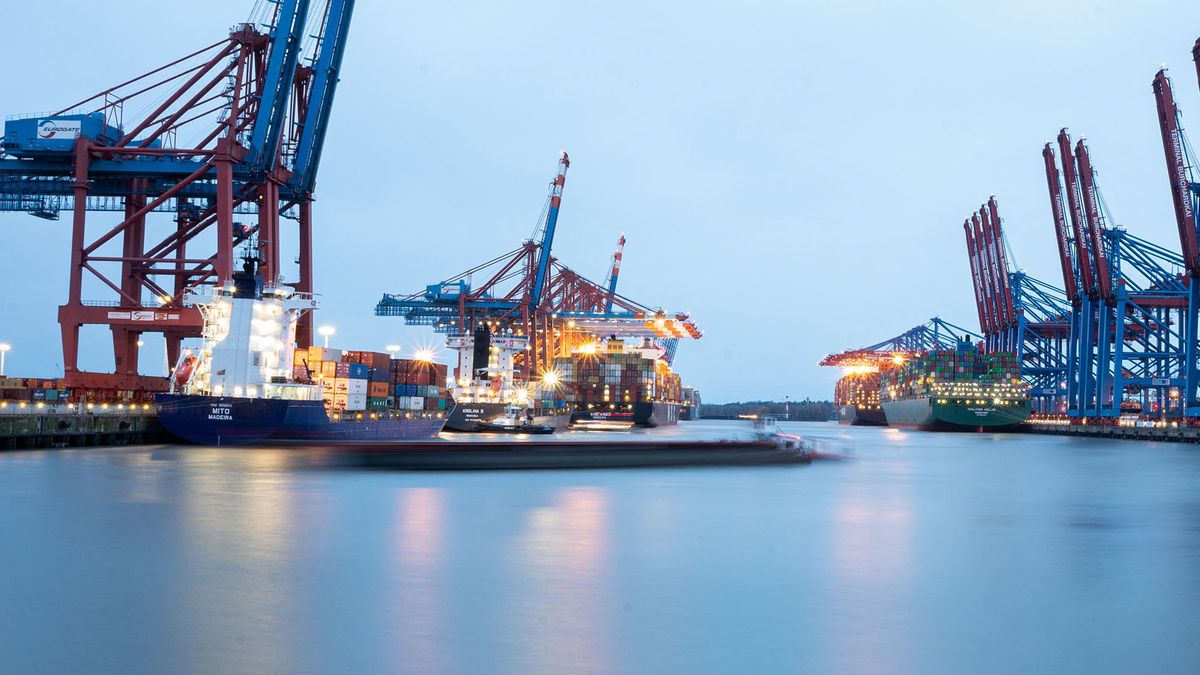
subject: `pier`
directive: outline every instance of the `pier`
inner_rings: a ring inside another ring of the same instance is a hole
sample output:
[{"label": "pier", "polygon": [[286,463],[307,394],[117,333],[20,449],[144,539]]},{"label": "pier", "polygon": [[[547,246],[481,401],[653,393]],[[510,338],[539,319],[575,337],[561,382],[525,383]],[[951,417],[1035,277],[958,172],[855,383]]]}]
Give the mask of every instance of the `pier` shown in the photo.
[{"label": "pier", "polygon": [[153,409],[137,406],[121,408],[79,405],[46,406],[42,407],[7,404],[0,407],[0,450],[103,446],[149,443],[164,440],[165,434],[159,425]]},{"label": "pier", "polygon": [[1076,436],[1096,438],[1189,443],[1200,443],[1200,428],[1188,426],[1175,421],[1139,421],[1135,424],[1131,423],[1108,424],[1104,423],[1084,423],[1080,421],[1036,420],[1026,422],[1025,429],[1033,433]]}]

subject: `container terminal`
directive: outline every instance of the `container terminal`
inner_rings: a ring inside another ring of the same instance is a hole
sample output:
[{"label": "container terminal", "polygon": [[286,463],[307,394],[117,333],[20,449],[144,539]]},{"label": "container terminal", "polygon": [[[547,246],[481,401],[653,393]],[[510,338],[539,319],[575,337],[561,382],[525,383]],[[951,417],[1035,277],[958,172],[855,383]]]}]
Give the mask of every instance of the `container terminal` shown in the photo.
[{"label": "container terminal", "polygon": [[[1065,126],[1040,149],[1049,206],[1047,213],[1060,261],[1061,286],[1036,278],[1011,264],[1013,245],[1005,236],[997,198],[991,197],[962,224],[980,332],[974,334],[937,318],[892,340],[827,356],[820,364],[844,369],[835,392],[841,420],[848,423],[868,423],[881,412],[888,423],[888,397],[905,374],[896,371],[912,359],[936,360],[960,338],[972,341],[979,358],[995,360],[991,396],[1011,413],[1029,408],[1024,430],[1111,437],[1194,441],[1200,428],[1200,181],[1195,150],[1187,138],[1173,80],[1164,66],[1149,79],[1147,95],[1153,95],[1166,170],[1164,186],[1170,193],[1179,245],[1149,242],[1115,220],[1098,180],[1103,148],[1073,137]],[[1191,49],[1196,79],[1200,82],[1200,38]],[[928,372],[921,387],[945,381],[946,373]],[[1023,393],[1012,388],[1008,368],[1018,375]]]},{"label": "container terminal", "polygon": [[[570,159],[562,152],[535,234],[517,248],[409,294],[384,294],[374,310],[377,316],[402,318],[407,325],[427,326],[447,336],[447,345],[458,355],[452,383],[458,407],[447,426],[459,431],[491,430],[495,420],[510,419],[505,410],[530,418],[534,423],[559,428],[569,425],[604,429],[676,424],[697,401],[694,391],[686,402],[681,380],[670,368],[681,340],[700,339],[702,332],[687,313],[672,313],[640,303],[617,292],[626,236],[619,237],[606,283],[593,282],[555,258],[552,252]],[[473,286],[473,278],[486,280]]]},{"label": "container terminal", "polygon": [[[0,209],[52,221],[70,218],[71,241],[68,295],[58,310],[65,372],[55,379],[5,378],[0,385],[0,410],[10,414],[97,415],[111,411],[143,418],[168,410],[164,426],[184,439],[234,441],[246,429],[208,428],[223,418],[212,405],[295,419],[308,408],[344,435],[356,423],[429,419],[461,431],[660,426],[699,416],[699,393],[684,386],[671,367],[680,341],[703,335],[688,315],[633,301],[616,291],[625,238],[620,237],[606,284],[592,282],[554,258],[551,252],[570,159],[562,152],[537,232],[514,251],[407,295],[384,295],[374,312],[442,332],[458,360],[453,372],[426,359],[404,360],[380,352],[331,349],[314,345],[313,201],[354,3],[257,3],[253,15],[221,39],[47,114],[9,116],[0,148]],[[79,368],[80,330],[103,325],[112,335],[113,371],[91,372]],[[164,338],[171,372],[166,378],[138,373],[138,349],[146,336]],[[295,276],[284,274],[284,241],[297,240]],[[291,401],[291,409],[265,412],[273,398]],[[489,279],[473,288],[471,278]]]}]

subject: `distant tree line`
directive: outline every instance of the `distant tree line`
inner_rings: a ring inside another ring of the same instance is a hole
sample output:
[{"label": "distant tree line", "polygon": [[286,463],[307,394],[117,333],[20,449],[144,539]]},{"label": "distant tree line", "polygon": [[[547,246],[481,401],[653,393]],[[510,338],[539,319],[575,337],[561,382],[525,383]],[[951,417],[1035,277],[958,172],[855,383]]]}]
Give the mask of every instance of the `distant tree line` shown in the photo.
[{"label": "distant tree line", "polygon": [[788,403],[772,401],[754,401],[717,404],[703,403],[701,407],[702,416],[706,418],[735,418],[741,415],[755,414],[776,416],[780,419],[785,419],[785,406],[788,413],[786,419],[801,421],[827,421],[835,418],[835,407],[831,401],[815,401],[806,399]]}]

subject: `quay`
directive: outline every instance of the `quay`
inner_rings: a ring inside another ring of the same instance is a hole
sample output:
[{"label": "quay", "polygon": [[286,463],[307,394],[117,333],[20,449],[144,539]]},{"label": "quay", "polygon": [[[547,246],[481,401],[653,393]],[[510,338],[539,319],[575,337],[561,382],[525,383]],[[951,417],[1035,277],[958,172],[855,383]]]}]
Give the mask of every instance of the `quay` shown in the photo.
[{"label": "quay", "polygon": [[153,407],[133,406],[95,406],[89,407],[82,404],[70,404],[36,407],[38,406],[0,405],[0,450],[104,446],[161,442],[167,437],[157,421]]},{"label": "quay", "polygon": [[1034,433],[1077,436],[1096,438],[1191,443],[1200,443],[1200,428],[1192,427],[1169,421],[1158,421],[1154,422],[1140,421],[1136,424],[1127,423],[1109,424],[1085,423],[1075,420],[1043,420],[1033,419],[1024,424],[1024,430]]}]

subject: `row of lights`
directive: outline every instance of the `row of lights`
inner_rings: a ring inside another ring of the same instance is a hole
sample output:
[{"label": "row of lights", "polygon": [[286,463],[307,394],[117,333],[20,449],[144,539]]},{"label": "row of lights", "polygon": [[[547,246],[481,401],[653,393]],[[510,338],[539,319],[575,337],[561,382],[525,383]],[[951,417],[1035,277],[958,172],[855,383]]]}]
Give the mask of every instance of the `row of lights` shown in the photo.
[{"label": "row of lights", "polygon": [[[128,407],[129,411],[144,410],[150,410],[150,404],[130,404],[127,406],[121,402],[112,406],[114,409],[123,411]],[[24,409],[29,407],[29,403],[24,401],[18,401],[14,402],[6,401],[0,401],[0,408],[9,408],[15,403],[18,409]],[[85,406],[87,410],[94,410],[98,407],[102,410],[110,410],[110,403],[105,403],[97,404],[88,402]],[[34,409],[44,409],[47,404],[43,401],[34,402]]]}]

